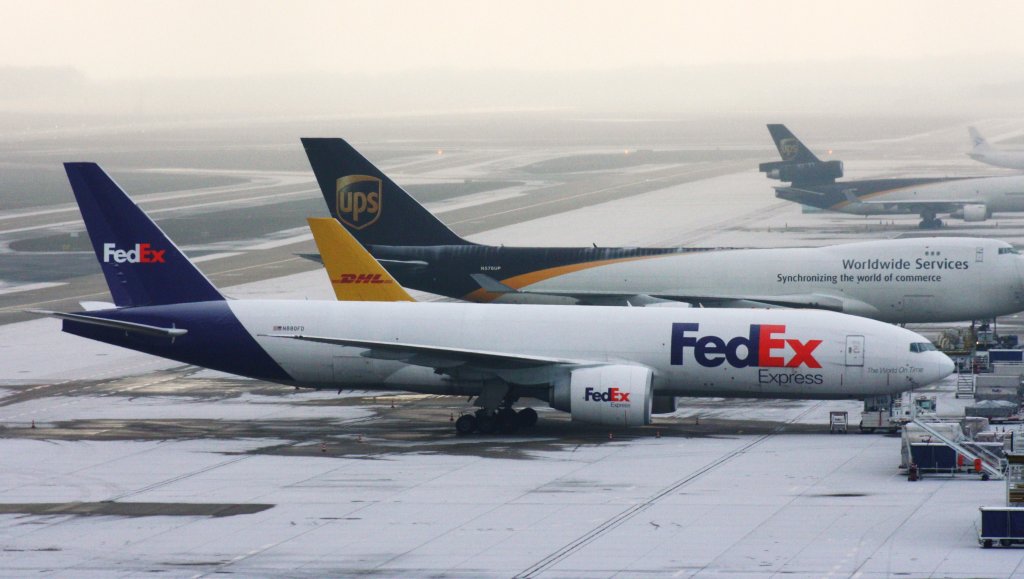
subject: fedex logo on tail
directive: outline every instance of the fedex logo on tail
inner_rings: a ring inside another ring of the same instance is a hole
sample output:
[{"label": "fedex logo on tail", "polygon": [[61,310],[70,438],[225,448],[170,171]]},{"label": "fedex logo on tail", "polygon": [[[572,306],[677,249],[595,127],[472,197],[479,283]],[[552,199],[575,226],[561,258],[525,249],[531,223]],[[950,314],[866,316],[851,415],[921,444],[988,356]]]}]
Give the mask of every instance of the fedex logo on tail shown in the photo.
[{"label": "fedex logo on tail", "polygon": [[103,262],[108,263],[165,263],[165,254],[166,250],[160,250],[152,249],[149,243],[136,244],[133,249],[117,249],[115,243],[105,243],[103,246]]},{"label": "fedex logo on tail", "polygon": [[[716,367],[726,363],[736,368],[751,367],[795,367],[822,368],[813,353],[823,341],[815,339],[805,341],[783,337],[786,331],[786,325],[764,324],[751,324],[748,336],[737,336],[727,340],[717,336],[710,335],[698,337],[699,323],[674,323],[672,327],[671,344],[671,365],[684,365],[684,353],[689,349],[693,351],[694,360],[700,365],[706,367]],[[787,350],[792,350],[792,355],[786,359]]]}]

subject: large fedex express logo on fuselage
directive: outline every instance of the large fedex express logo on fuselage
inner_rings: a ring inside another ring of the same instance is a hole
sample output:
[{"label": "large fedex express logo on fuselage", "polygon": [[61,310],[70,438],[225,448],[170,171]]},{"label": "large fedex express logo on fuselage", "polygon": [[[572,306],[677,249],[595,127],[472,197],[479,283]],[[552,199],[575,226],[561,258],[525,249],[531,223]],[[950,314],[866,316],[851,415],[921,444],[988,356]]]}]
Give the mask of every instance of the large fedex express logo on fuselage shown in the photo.
[{"label": "large fedex express logo on fuselage", "polygon": [[751,324],[748,336],[737,336],[727,339],[713,335],[700,335],[698,323],[673,323],[671,338],[671,365],[683,365],[687,352],[692,352],[693,360],[700,366],[712,368],[726,364],[735,368],[759,367],[759,382],[763,384],[776,383],[821,384],[823,380],[822,374],[781,374],[770,372],[770,368],[800,368],[817,369],[822,367],[815,357],[815,351],[823,342],[819,339],[802,340],[786,336],[786,324]]}]

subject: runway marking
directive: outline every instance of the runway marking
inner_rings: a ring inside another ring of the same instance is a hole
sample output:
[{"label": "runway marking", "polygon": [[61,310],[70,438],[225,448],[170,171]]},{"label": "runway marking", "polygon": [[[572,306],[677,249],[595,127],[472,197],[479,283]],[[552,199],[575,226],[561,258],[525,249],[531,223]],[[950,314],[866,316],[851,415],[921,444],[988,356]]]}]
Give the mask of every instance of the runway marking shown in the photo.
[{"label": "runway marking", "polygon": [[[85,298],[109,295],[109,291],[99,292],[74,296],[69,296],[14,306],[10,306],[5,308],[0,308],[0,314],[5,313],[19,312],[23,310],[32,308],[51,303],[72,300],[80,301]],[[293,261],[303,261],[301,257],[294,256],[292,257],[270,262],[240,267],[214,272],[207,273],[207,277],[213,277],[235,273],[252,269],[272,266]],[[220,288],[223,291],[230,291],[230,287]]]},{"label": "runway marking", "polygon": [[[152,215],[176,211],[201,208],[231,204],[242,204],[249,205],[253,202],[268,199],[278,199],[289,197],[306,196],[313,192],[320,193],[319,189],[307,189],[297,191],[274,193],[265,195],[249,197],[243,197],[177,206],[172,207],[146,210],[147,214]],[[77,220],[67,221],[0,230],[0,234],[8,234],[45,229],[80,225],[84,227],[84,223],[79,219]],[[57,212],[78,210],[77,206],[66,209],[53,211]],[[0,218],[14,218],[23,216],[9,216]],[[139,206],[150,204],[143,202]]]},{"label": "runway marking", "polygon": [[600,524],[585,534],[515,575],[515,577],[524,579],[537,576],[637,515],[655,505],[659,501],[683,487],[718,468],[766,441],[805,416],[818,409],[825,401],[819,401],[776,428],[771,432],[761,436],[731,452],[728,456],[716,459],[683,478],[676,481],[642,502],[630,507]]},{"label": "runway marking", "polygon": [[67,285],[68,282],[40,282],[38,283],[33,283],[18,285],[1,289],[0,290],[0,295],[6,295],[28,291],[32,291],[36,290],[45,289]]},{"label": "runway marking", "polygon": [[[638,184],[665,181],[685,176],[692,176],[716,171],[716,169],[710,168],[693,170],[688,168],[687,170],[660,177],[642,179],[567,196],[542,201],[493,213],[487,213],[486,218],[493,218],[498,216],[571,200],[638,185]],[[448,222],[449,226],[480,221],[480,216],[456,221]]]}]

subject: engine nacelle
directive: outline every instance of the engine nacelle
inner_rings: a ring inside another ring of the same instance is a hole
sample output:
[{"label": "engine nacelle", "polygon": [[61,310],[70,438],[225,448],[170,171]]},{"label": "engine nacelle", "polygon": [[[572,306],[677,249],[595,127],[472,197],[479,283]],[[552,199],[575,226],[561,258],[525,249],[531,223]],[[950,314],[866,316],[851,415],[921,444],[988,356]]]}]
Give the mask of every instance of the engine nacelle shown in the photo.
[{"label": "engine nacelle", "polygon": [[962,213],[963,220],[966,222],[979,222],[984,221],[992,215],[984,204],[971,204],[963,206]]},{"label": "engine nacelle", "polygon": [[596,367],[582,368],[571,371],[568,381],[555,384],[551,389],[549,400],[551,407],[570,413],[573,421],[612,426],[628,427],[651,424],[653,371],[647,367],[627,365],[606,365]]},{"label": "engine nacelle", "polygon": [[765,173],[768,178],[796,184],[820,184],[833,182],[844,175],[842,160],[831,160],[833,161],[799,163],[786,161],[763,163],[759,165],[759,170]]}]

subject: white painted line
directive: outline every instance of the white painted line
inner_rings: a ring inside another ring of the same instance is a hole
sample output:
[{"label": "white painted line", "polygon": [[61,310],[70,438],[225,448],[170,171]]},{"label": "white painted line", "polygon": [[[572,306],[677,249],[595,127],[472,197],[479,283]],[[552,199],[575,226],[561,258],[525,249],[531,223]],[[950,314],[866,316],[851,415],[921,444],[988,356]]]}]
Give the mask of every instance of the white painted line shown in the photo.
[{"label": "white painted line", "polygon": [[0,289],[0,295],[4,295],[22,292],[49,288],[67,285],[67,282],[40,282],[38,283],[26,284],[7,287]]}]

